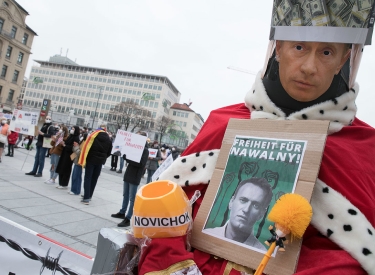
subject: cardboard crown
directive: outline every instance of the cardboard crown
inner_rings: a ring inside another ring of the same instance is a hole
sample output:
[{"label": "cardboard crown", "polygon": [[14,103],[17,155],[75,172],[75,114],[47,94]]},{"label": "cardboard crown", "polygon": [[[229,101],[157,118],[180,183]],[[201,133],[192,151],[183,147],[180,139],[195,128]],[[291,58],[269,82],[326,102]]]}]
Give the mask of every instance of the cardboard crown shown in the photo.
[{"label": "cardboard crown", "polygon": [[272,20],[270,34],[270,40],[306,41],[347,43],[358,44],[371,45],[375,16],[375,0],[273,0]]}]

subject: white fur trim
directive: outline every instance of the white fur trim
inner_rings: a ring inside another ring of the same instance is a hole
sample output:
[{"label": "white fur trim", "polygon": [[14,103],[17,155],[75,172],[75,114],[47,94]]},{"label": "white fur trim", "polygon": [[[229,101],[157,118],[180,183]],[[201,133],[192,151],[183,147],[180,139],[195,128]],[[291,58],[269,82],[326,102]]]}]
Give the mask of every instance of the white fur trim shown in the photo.
[{"label": "white fur trim", "polygon": [[[361,212],[348,200],[336,191],[331,188],[319,179],[317,179],[311,202],[313,209],[313,213],[312,224],[323,234],[336,243],[342,248],[351,254],[352,257],[355,258],[370,275],[375,275],[375,229]],[[366,257],[364,253],[365,250],[369,253]]]},{"label": "white fur trim", "polygon": [[286,119],[293,120],[326,120],[331,121],[329,128],[329,134],[330,134],[340,131],[343,127],[351,124],[356,114],[357,109],[355,104],[355,100],[359,91],[359,87],[357,83],[354,85],[353,89],[337,98],[320,103],[291,114],[287,118],[283,111],[279,108],[269,99],[261,78],[261,73],[258,74],[251,90],[245,95],[245,104],[251,112],[251,119],[277,119],[282,120]]},{"label": "white fur trim", "polygon": [[213,174],[219,153],[219,148],[214,150],[204,151],[203,152],[191,154],[187,156],[183,156],[178,158],[172,163],[170,167],[159,176],[159,180],[167,179],[173,181],[178,184],[182,186],[194,185],[201,184],[208,184]]}]

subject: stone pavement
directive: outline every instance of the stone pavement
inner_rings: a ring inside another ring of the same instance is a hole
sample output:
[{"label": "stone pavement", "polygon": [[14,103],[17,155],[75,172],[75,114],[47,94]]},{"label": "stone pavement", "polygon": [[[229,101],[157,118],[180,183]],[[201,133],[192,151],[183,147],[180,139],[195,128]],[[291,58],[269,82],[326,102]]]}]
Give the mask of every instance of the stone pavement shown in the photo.
[{"label": "stone pavement", "polygon": [[[8,157],[3,154],[0,166],[0,215],[21,225],[90,256],[95,258],[98,233],[102,227],[117,227],[117,223],[121,222],[121,219],[111,218],[111,214],[118,212],[122,203],[123,175],[110,171],[110,158],[108,158],[99,178],[92,200],[89,205],[85,205],[80,202],[82,196],[71,195],[67,193],[71,189],[58,189],[54,187],[59,184],[49,185],[43,182],[49,178],[50,158],[46,158],[46,160],[42,178],[24,175],[31,170],[34,162],[35,150],[15,149],[15,157]],[[141,180],[141,185],[146,183],[146,176]]]}]

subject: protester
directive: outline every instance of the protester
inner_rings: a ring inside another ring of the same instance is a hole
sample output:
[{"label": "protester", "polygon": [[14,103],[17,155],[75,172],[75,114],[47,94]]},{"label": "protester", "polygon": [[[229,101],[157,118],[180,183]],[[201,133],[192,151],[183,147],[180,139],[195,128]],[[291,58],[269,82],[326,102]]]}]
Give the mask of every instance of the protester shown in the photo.
[{"label": "protester", "polygon": [[119,156],[115,154],[118,152],[115,152],[115,153],[111,155],[111,167],[110,171],[116,171],[117,167],[118,160]]},{"label": "protester", "polygon": [[101,172],[102,167],[105,163],[107,158],[111,155],[112,148],[112,144],[111,140],[109,136],[106,132],[106,125],[102,124],[96,131],[89,135],[82,148],[82,152],[79,159],[78,164],[85,168],[84,185],[84,192],[83,199],[80,201],[84,204],[88,205],[92,197],[99,177]]},{"label": "protester", "polygon": [[161,155],[161,159],[159,161],[159,166],[167,159],[168,155],[167,147],[164,143],[160,149]]},{"label": "protester", "polygon": [[40,130],[39,129],[36,146],[36,151],[34,163],[32,171],[24,174],[29,175],[33,175],[36,177],[42,177],[43,170],[45,161],[45,156],[48,149],[47,147],[43,147],[43,142],[44,138],[49,138],[55,133],[55,129],[52,125],[50,116],[46,116],[45,122]]},{"label": "protester", "polygon": [[64,147],[62,141],[64,141],[65,142],[68,137],[70,131],[66,128],[68,127],[63,126],[56,135],[52,137],[52,141],[51,142],[52,148],[49,149],[51,156],[50,161],[51,165],[50,172],[50,179],[46,180],[45,183],[47,184],[51,184],[53,185],[55,183],[56,179],[59,175],[56,171],[57,166],[58,164]]},{"label": "protester", "polygon": [[69,135],[66,139],[66,140],[61,141],[63,148],[58,164],[57,163],[56,171],[59,175],[59,185],[55,188],[62,189],[67,189],[72,169],[73,160],[72,160],[71,156],[74,142],[80,143],[79,142],[79,133],[80,131],[78,126],[72,126],[69,131]]},{"label": "protester", "polygon": [[33,149],[32,144],[34,137],[31,135],[29,135],[25,137],[24,140],[23,144],[24,144],[25,149],[30,150],[32,150]]},{"label": "protester", "polygon": [[121,175],[124,165],[125,161],[121,156],[120,159],[120,164],[119,171],[118,169],[116,173],[120,173]]},{"label": "protester", "polygon": [[158,148],[158,142],[156,141],[154,141],[153,145],[149,148],[157,150],[155,157],[148,157],[147,164],[146,162],[146,167],[148,174],[146,183],[150,183],[152,181],[152,177],[155,172],[158,168],[158,163],[161,158],[161,156],[160,152]]},{"label": "protester", "polygon": [[19,144],[21,143],[22,145],[23,135],[24,134],[19,133],[17,142],[16,143],[14,148],[19,148]]},{"label": "protester", "polygon": [[174,146],[171,148],[172,156],[173,160],[176,160],[180,154],[179,151],[178,151],[176,146]]},{"label": "protester", "polygon": [[82,166],[78,164],[78,162],[83,145],[85,140],[81,140],[80,143],[74,142],[73,147],[73,152],[75,155],[75,157],[73,161],[74,164],[73,169],[71,180],[71,189],[68,193],[71,195],[80,195],[81,191],[82,179]]},{"label": "protester", "polygon": [[82,135],[81,140],[81,141],[84,140],[84,142],[87,138],[88,134],[88,128],[87,127],[83,127],[83,129],[81,133],[81,137]]},{"label": "protester", "polygon": [[16,143],[18,139],[18,133],[13,131],[11,131],[11,132],[8,136],[8,154],[4,155],[7,156],[13,157],[14,155],[14,148]]},{"label": "protester", "polygon": [[[140,161],[138,162],[133,161],[126,158],[126,155],[123,155],[124,160],[129,164],[124,174],[123,197],[122,207],[118,213],[110,215],[111,217],[124,219],[123,221],[117,225],[120,227],[125,227],[130,225],[130,220],[132,216],[134,203],[135,198],[138,186],[139,186],[148,157],[149,154],[147,142],[146,142]],[[146,136],[146,133],[142,132],[139,132],[139,135]],[[127,214],[125,214],[127,210]]]},{"label": "protester", "polygon": [[[318,176],[311,201],[313,212],[312,222],[304,234],[295,274],[307,275],[318,274],[374,274],[375,191],[375,167],[374,163],[375,147],[375,129],[355,117],[357,110],[355,100],[359,92],[359,87],[355,80],[365,43],[371,43],[372,25],[356,28],[347,22],[337,28],[338,21],[330,22],[329,18],[373,22],[371,14],[374,9],[374,4],[369,5],[370,9],[362,10],[361,16],[365,19],[358,19],[354,7],[352,12],[350,7],[345,18],[336,17],[341,14],[324,15],[328,22],[321,26],[304,11],[304,20],[299,19],[299,24],[306,22],[314,26],[283,26],[288,24],[288,20],[279,20],[280,1],[275,1],[273,21],[278,26],[272,26],[270,38],[279,41],[270,41],[264,70],[259,73],[252,88],[245,97],[245,102],[212,111],[209,117],[196,138],[179,159],[172,164],[159,178],[172,180],[181,185],[190,199],[197,189],[206,195],[212,196],[216,194],[205,194],[212,175],[229,119],[262,119],[287,120],[292,124],[294,120],[330,120],[329,130]],[[186,236],[170,238],[152,238],[143,251],[138,267],[139,274],[163,272],[172,266],[177,274],[188,268],[192,274],[242,274],[246,269],[242,266],[216,257],[199,249],[186,250]],[[194,203],[193,218],[196,215],[204,197],[203,195]],[[310,3],[311,10],[327,3],[320,0],[319,5]],[[332,11],[330,7],[323,7],[333,12],[342,12],[341,8]],[[300,9],[298,3],[293,8]],[[366,35],[359,35],[364,30]]]},{"label": "protester", "polygon": [[1,117],[0,120],[0,164],[2,160],[1,161],[2,154],[4,150],[5,145],[7,142],[7,137],[9,133],[9,126],[5,117]]}]

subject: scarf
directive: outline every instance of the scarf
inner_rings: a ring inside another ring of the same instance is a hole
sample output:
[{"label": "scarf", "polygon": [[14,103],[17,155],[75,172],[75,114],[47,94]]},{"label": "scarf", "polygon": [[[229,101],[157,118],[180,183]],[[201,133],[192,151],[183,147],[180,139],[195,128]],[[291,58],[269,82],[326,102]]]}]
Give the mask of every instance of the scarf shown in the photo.
[{"label": "scarf", "polygon": [[86,163],[86,160],[88,153],[89,152],[94,141],[98,134],[102,132],[105,133],[105,131],[101,130],[97,130],[87,137],[87,138],[83,145],[79,159],[78,164],[82,166],[83,167],[85,167]]}]

